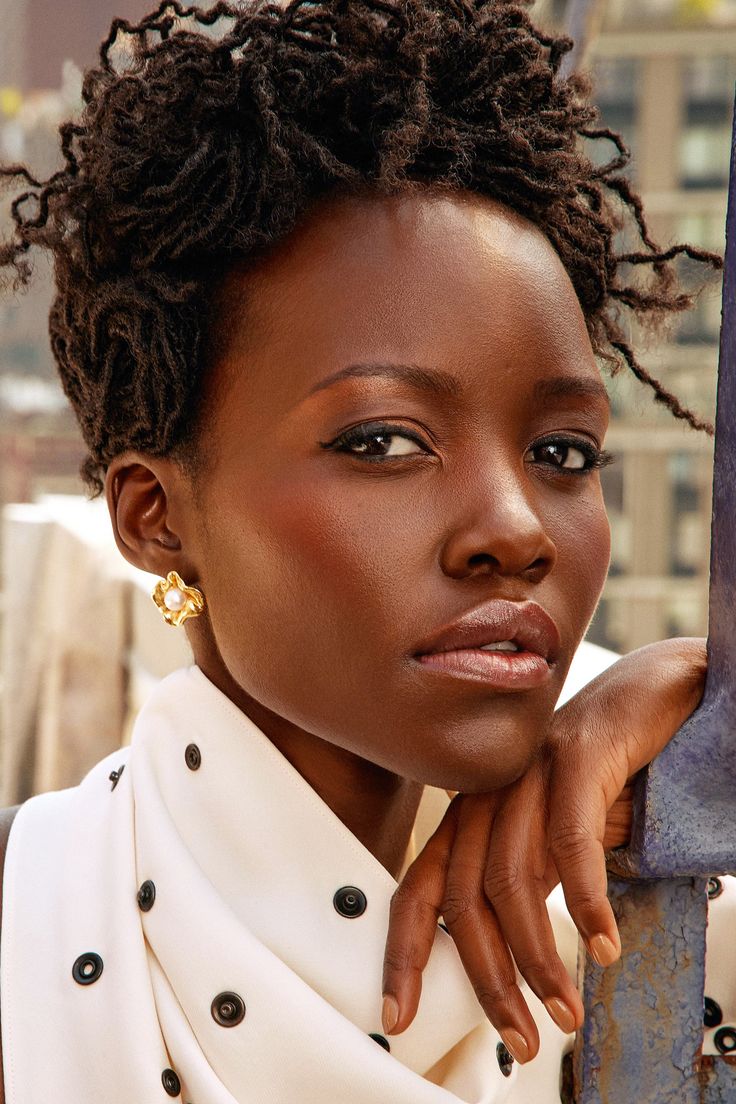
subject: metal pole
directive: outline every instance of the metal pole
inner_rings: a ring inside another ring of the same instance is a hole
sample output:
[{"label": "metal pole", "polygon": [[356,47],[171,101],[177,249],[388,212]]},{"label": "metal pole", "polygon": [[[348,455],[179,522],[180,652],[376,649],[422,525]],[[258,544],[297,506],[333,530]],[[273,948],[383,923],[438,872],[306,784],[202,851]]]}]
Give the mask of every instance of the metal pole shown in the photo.
[{"label": "metal pole", "polygon": [[573,1064],[573,1096],[577,1104],[729,1104],[736,1102],[736,1062],[726,1057],[702,1058],[707,876],[736,870],[736,637],[733,630],[736,607],[736,130],[732,142],[716,424],[710,590],[709,665],[703,702],[635,786],[633,840],[626,851],[614,854],[609,892],[621,929],[623,953],[620,962],[604,971],[587,961],[581,961],[581,982],[587,1020],[576,1041]]}]

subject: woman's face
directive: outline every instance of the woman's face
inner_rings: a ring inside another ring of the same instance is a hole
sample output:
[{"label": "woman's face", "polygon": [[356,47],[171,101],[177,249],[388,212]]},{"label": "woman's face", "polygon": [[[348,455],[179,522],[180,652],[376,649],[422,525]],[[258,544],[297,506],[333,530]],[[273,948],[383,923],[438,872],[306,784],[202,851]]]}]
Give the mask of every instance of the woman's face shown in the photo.
[{"label": "woman's face", "polygon": [[272,714],[406,778],[466,792],[502,787],[523,772],[544,733],[574,652],[593,614],[609,562],[609,534],[597,470],[589,466],[602,446],[609,406],[573,287],[554,249],[535,227],[504,207],[476,195],[425,191],[396,197],[364,197],[326,201],[248,274],[231,277],[227,352],[209,376],[207,434],[212,446],[190,507],[197,537],[188,547],[207,601],[209,627],[223,662],[238,685]]}]

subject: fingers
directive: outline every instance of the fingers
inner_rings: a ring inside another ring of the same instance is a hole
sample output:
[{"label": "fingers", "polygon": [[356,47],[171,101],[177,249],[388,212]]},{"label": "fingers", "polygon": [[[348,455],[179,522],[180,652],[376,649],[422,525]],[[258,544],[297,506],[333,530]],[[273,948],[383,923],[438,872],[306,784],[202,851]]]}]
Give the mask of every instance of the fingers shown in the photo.
[{"label": "fingers", "polygon": [[601,965],[611,964],[620,954],[618,931],[608,899],[604,849],[627,841],[631,816],[630,789],[620,795],[607,822],[608,793],[617,791],[621,765],[601,778],[605,758],[579,756],[575,763],[558,761],[548,774],[548,764],[536,763],[517,783],[498,794],[457,795],[438,828],[407,873],[392,898],[383,972],[384,1028],[387,1035],[404,1031],[415,1018],[421,993],[422,977],[434,943],[438,918],[442,916],[483,1009],[518,1062],[527,1061],[537,1053],[539,1041],[536,1025],[517,982],[516,967],[545,1006],[552,1019],[567,1034],[582,1025],[583,1011],[579,994],[558,954],[546,904],[549,889],[561,878],[569,911],[592,956]]},{"label": "fingers", "polygon": [[608,851],[614,848],[626,845],[630,842],[633,814],[633,791],[631,786],[626,786],[612,807],[608,810],[603,845],[604,851]]},{"label": "fingers", "polygon": [[484,888],[520,972],[559,1028],[567,1034],[575,1030],[583,1023],[583,1007],[578,991],[558,953],[546,903],[548,884],[552,874],[548,859],[547,814],[545,787],[541,770],[534,766],[516,785],[496,815],[485,871]]},{"label": "fingers", "polygon": [[421,992],[421,977],[432,948],[440,914],[454,940],[464,968],[485,1013],[497,1029],[509,1051],[521,1063],[535,1056],[540,1044],[536,1025],[518,986],[515,965],[504,936],[483,890],[485,866],[495,806],[490,795],[465,796],[454,801],[436,832],[406,874],[392,899],[384,964],[383,985],[386,1034],[396,1034],[406,1029],[415,1017]]},{"label": "fingers", "polygon": [[415,1017],[421,992],[422,973],[427,963],[434,942],[444,894],[451,850],[455,838],[460,800],[456,799],[450,805],[437,829],[406,873],[391,901],[383,970],[383,1026],[386,1034],[398,1033],[406,1029]]},{"label": "fingers", "polygon": [[463,797],[457,832],[448,872],[442,915],[454,940],[465,970],[483,1010],[498,1031],[511,1054],[522,1063],[534,1057],[540,1047],[537,1027],[517,983],[515,966],[503,931],[485,896],[484,883],[486,860],[494,818],[494,803],[488,794]]},{"label": "fingers", "polygon": [[550,811],[549,818],[550,846],[560,877],[568,909],[592,957],[601,966],[611,965],[621,954],[621,945],[615,918],[607,896],[607,879],[603,841],[606,827],[607,803],[603,785],[595,777],[595,770],[554,771],[550,784]]},{"label": "fingers", "polygon": [[697,706],[702,696],[707,666],[706,640],[678,638],[645,646],[623,657],[582,689],[556,713],[552,727],[552,743],[560,739],[574,750],[581,739],[599,742],[599,751],[615,749],[624,773],[621,783],[611,797],[611,802],[625,781],[653,759]]},{"label": "fingers", "polygon": [[621,948],[616,923],[606,892],[605,850],[629,842],[632,812],[630,792],[625,792],[625,782],[654,758],[697,705],[704,686],[707,659],[705,640],[677,640],[657,642],[624,657],[584,688],[556,713],[547,739],[553,760],[549,783],[550,800],[549,839],[551,854],[561,879],[568,909],[591,955],[601,965],[609,965],[619,957]]}]

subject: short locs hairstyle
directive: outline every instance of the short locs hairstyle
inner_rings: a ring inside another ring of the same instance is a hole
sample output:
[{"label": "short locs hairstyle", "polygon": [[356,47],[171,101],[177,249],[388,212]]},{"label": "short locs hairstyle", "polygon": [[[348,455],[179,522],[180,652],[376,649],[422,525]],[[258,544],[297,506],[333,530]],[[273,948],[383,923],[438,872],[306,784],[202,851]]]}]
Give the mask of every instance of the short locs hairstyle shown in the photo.
[{"label": "short locs hairstyle", "polygon": [[[393,192],[425,185],[468,190],[497,199],[538,225],[557,250],[579,297],[594,350],[613,371],[625,363],[675,415],[697,428],[710,428],[643,369],[627,337],[627,311],[644,323],[690,307],[693,298],[677,282],[676,258],[683,255],[718,269],[720,257],[682,244],[661,250],[649,234],[639,200],[623,172],[630,156],[620,136],[600,126],[585,77],[562,78],[559,65],[573,43],[535,28],[521,0],[293,0],[287,5],[251,0],[199,9],[168,0],[135,25],[117,18],[100,49],[100,64],[84,74],[81,117],[59,127],[63,168],[40,182],[23,165],[6,166],[0,175],[27,183],[12,205],[14,234],[0,249],[0,262],[15,288],[31,280],[31,246],[51,251],[57,288],[50,314],[50,341],[65,391],[76,413],[89,453],[81,472],[92,493],[98,493],[111,458],[129,448],[158,455],[194,453],[218,282],[228,271],[284,236],[313,202],[335,190]],[[605,140],[613,154],[603,166],[591,160],[582,139]],[[620,249],[626,222],[634,230],[634,248]]]}]

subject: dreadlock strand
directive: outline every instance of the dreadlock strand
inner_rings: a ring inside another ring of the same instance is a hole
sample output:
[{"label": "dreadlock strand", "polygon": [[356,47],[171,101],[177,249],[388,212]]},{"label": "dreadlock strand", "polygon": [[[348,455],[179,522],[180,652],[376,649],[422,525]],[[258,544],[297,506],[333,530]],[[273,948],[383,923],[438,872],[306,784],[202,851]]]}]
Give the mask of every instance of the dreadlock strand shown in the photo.
[{"label": "dreadlock strand", "polygon": [[686,421],[693,429],[705,432],[710,436],[714,435],[713,424],[703,419],[682,405],[675,395],[669,391],[639,363],[630,345],[622,340],[613,339],[611,343],[612,347],[620,353],[637,379],[651,388],[654,393],[655,401],[664,405],[676,418]]},{"label": "dreadlock strand", "polygon": [[618,262],[637,265],[642,264],[650,264],[654,261],[663,262],[669,261],[679,256],[685,256],[694,261],[705,263],[717,271],[723,270],[723,258],[718,254],[686,244],[678,244],[658,253],[644,253],[638,252],[619,254],[617,258]]},{"label": "dreadlock strand", "polygon": [[[75,409],[89,453],[81,472],[92,492],[99,492],[109,460],[131,446],[158,456],[197,446],[199,393],[216,335],[216,294],[227,271],[287,235],[314,201],[336,191],[372,189],[381,193],[427,187],[463,189],[495,199],[537,224],[556,248],[580,301],[594,350],[613,372],[623,362],[673,413],[698,429],[708,425],[686,409],[641,367],[616,326],[620,310],[629,310],[643,326],[685,309],[693,299],[677,286],[677,262],[682,255],[715,271],[721,258],[689,245],[660,248],[649,233],[641,201],[622,172],[630,155],[621,135],[601,125],[584,77],[558,75],[572,40],[535,28],[522,0],[293,0],[289,3],[220,0],[208,7],[163,0],[136,22],[115,18],[99,49],[99,64],[83,75],[81,116],[59,126],[63,168],[40,181],[23,165],[0,166],[0,181],[20,180],[26,186],[11,204],[11,239],[0,246],[0,269],[16,289],[32,279],[31,249],[47,250],[55,263],[56,295],[48,318],[51,345],[65,393]],[[612,143],[617,154],[602,165],[593,164],[581,140]],[[616,232],[631,223],[643,247],[616,254]],[[627,264],[652,273],[651,287],[629,287],[622,276]]]}]

